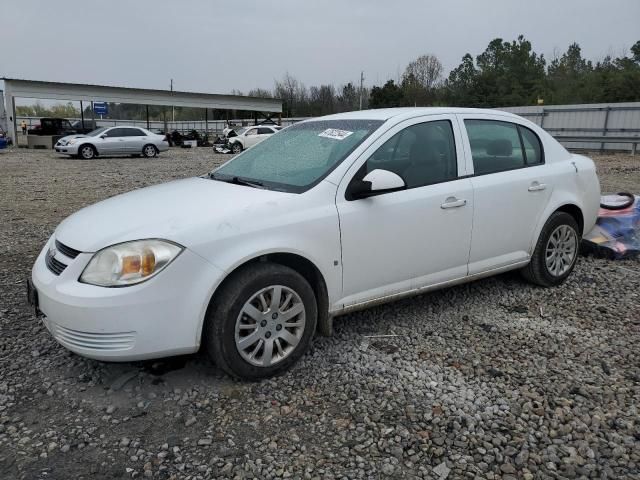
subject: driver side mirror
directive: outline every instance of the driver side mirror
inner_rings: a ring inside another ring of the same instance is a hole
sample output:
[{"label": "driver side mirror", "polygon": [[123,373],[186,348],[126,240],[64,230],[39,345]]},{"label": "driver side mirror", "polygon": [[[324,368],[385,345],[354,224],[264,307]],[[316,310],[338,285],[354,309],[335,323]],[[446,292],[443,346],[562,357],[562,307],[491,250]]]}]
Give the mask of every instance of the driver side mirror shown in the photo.
[{"label": "driver side mirror", "polygon": [[366,198],[386,193],[389,193],[405,189],[406,185],[403,179],[395,173],[388,170],[380,169],[375,169],[367,174],[363,179],[354,181],[348,188],[348,199],[351,200]]},{"label": "driver side mirror", "polygon": [[104,139],[108,136],[105,134],[104,134],[100,135],[101,140],[102,139]]}]

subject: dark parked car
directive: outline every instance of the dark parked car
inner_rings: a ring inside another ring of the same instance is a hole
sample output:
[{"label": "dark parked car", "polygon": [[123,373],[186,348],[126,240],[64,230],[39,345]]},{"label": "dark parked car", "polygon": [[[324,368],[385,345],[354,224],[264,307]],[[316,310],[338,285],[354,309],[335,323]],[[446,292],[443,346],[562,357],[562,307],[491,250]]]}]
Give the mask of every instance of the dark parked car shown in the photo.
[{"label": "dark parked car", "polygon": [[84,127],[82,121],[83,120],[77,120],[71,123],[72,128],[74,129],[76,133],[81,134],[86,134],[98,128],[95,121],[90,119],[84,119]]},{"label": "dark parked car", "polygon": [[61,135],[61,136],[79,133],[72,125],[69,120],[62,118],[40,118],[40,124],[35,126],[27,132],[31,135],[50,135],[54,136]]}]

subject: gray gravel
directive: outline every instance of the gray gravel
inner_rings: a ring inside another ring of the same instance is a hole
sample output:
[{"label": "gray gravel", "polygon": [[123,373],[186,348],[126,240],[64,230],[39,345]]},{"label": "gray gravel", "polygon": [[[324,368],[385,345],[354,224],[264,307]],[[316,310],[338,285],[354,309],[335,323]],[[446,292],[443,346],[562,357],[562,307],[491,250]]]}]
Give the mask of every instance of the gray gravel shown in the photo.
[{"label": "gray gravel", "polygon": [[[223,376],[203,354],[151,362],[109,364],[83,359],[57,346],[24,302],[24,283],[36,254],[59,221],[78,208],[114,194],[171,179],[203,173],[227,157],[213,155],[209,149],[175,150],[154,159],[100,159],[90,162],[60,158],[49,152],[16,150],[0,154],[0,473],[1,479],[140,478],[185,479],[232,478],[529,478],[640,478],[640,308],[640,262],[582,258],[569,281],[557,289],[537,289],[522,282],[517,274],[507,274],[338,318],[332,338],[317,338],[310,352],[290,373],[261,383],[240,383]],[[640,190],[640,163],[628,155],[597,158],[605,188]]]}]

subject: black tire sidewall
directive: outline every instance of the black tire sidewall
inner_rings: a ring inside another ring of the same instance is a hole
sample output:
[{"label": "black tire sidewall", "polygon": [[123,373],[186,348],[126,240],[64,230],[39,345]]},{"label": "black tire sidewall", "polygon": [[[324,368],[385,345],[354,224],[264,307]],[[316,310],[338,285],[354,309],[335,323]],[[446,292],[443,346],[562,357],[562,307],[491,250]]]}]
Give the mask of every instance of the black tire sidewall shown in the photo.
[{"label": "black tire sidewall", "polygon": [[[95,159],[96,153],[95,148],[90,145],[86,144],[83,144],[79,149],[79,156],[81,159],[88,160],[92,160],[94,157]],[[92,150],[93,154],[90,158],[86,158],[83,154],[82,151],[87,147],[88,147]]]},{"label": "black tire sidewall", "polygon": [[[573,272],[578,259],[581,237],[577,223],[573,217],[567,213],[563,212],[555,212],[549,219],[543,228],[538,241],[532,262],[536,262],[536,269],[540,276],[543,283],[549,285],[558,285],[564,282],[569,275]],[[549,271],[546,264],[546,247],[549,241],[550,235],[561,225],[566,225],[573,229],[576,235],[576,251],[574,259],[570,269],[562,275],[558,276],[552,275]]]},{"label": "black tire sidewall", "polygon": [[[157,148],[151,144],[148,144],[144,146],[142,150],[142,155],[146,158],[152,158],[156,156],[157,154]],[[147,153],[146,152],[148,147],[153,147],[153,151],[154,151],[153,155],[147,155]]]},{"label": "black tire sidewall", "polygon": [[[307,281],[293,269],[278,264],[256,264],[235,275],[225,286],[218,299],[214,303],[208,315],[205,336],[206,347],[216,363],[233,376],[251,380],[256,380],[270,377],[288,369],[304,354],[312,340],[316,328],[317,318],[317,304],[313,290]],[[245,302],[258,291],[273,285],[281,285],[291,288],[299,295],[305,306],[305,329],[301,339],[296,348],[287,358],[270,367],[259,367],[246,362],[238,352],[235,342],[235,326],[237,318]]]},{"label": "black tire sidewall", "polygon": [[232,153],[237,154],[241,153],[243,149],[241,144],[238,142],[234,142],[231,149],[232,151]]}]

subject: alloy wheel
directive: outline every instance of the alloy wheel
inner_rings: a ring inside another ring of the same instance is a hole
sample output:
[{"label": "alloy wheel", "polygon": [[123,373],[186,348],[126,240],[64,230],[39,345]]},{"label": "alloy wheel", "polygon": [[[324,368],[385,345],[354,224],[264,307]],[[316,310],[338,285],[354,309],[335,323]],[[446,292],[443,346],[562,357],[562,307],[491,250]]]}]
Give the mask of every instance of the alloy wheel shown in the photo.
[{"label": "alloy wheel", "polygon": [[145,149],[144,153],[146,157],[151,157],[155,156],[156,152],[155,148],[153,146],[149,145],[145,147]]},{"label": "alloy wheel", "polygon": [[574,229],[567,225],[560,225],[550,235],[545,251],[545,261],[548,272],[555,277],[559,277],[566,273],[572,266],[576,259],[578,247],[577,235]]},{"label": "alloy wheel", "polygon": [[84,159],[89,159],[93,158],[94,154],[94,152],[93,148],[89,146],[82,147],[81,154]]},{"label": "alloy wheel", "polygon": [[235,343],[238,351],[244,360],[255,366],[268,367],[277,363],[288,357],[295,349],[302,337],[305,329],[306,313],[304,304],[299,294],[290,288],[280,285],[274,285],[265,288],[253,294],[243,306],[237,318],[235,328]]}]

